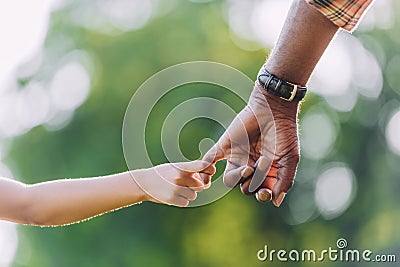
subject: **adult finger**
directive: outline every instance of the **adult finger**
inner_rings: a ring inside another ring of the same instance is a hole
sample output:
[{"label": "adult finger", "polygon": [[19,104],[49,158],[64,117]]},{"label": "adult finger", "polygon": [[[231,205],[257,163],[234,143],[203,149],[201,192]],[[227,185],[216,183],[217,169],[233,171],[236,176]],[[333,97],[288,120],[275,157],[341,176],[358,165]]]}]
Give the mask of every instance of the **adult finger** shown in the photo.
[{"label": "adult finger", "polygon": [[[209,163],[213,165],[218,161],[224,158],[224,153],[219,147],[218,143],[217,143],[205,154],[202,160]],[[205,185],[208,186],[210,185],[212,175],[208,173],[201,172],[200,175]]]},{"label": "adult finger", "polygon": [[286,195],[289,190],[293,185],[296,172],[299,161],[299,155],[296,151],[292,151],[291,155],[286,156],[281,160],[279,162],[280,167],[279,168],[277,176],[278,179],[276,183],[273,188],[273,197],[272,201],[275,206],[278,207],[281,205]]},{"label": "adult finger", "polygon": [[251,178],[242,183],[241,186],[242,193],[249,195],[254,194],[264,181],[271,161],[266,158],[267,157],[261,156],[257,161],[255,165],[256,170],[255,171]]},{"label": "adult finger", "polygon": [[262,184],[264,181],[266,177],[266,175],[269,169],[272,164],[272,160],[271,160],[264,156],[260,156],[256,163],[256,169],[254,173],[248,188],[249,193],[254,193]]},{"label": "adult finger", "polygon": [[249,188],[248,190],[251,180],[252,179],[248,179],[246,180],[242,183],[240,184],[240,188],[243,194],[247,195],[251,195],[253,194],[249,192]]},{"label": "adult finger", "polygon": [[226,186],[232,188],[234,187],[244,179],[246,179],[252,175],[254,171],[255,170],[251,167],[247,165],[242,166],[238,166],[228,161],[226,169],[223,177],[223,181]]},{"label": "adult finger", "polygon": [[213,164],[203,160],[195,160],[197,161],[175,163],[174,166],[175,167],[180,170],[185,172],[189,172],[193,173],[200,172],[207,174],[212,175],[214,174],[216,170],[214,165]]},{"label": "adult finger", "polygon": [[271,167],[268,172],[267,176],[262,184],[258,190],[256,194],[256,199],[260,202],[266,202],[272,200],[272,190],[277,181],[278,166],[275,162]]},{"label": "adult finger", "polygon": [[256,199],[260,202],[267,202],[271,200],[272,198],[272,190],[271,190],[267,188],[260,188],[256,193]]},{"label": "adult finger", "polygon": [[[265,178],[260,187],[255,191],[258,191],[264,189],[268,189],[268,190],[268,194],[270,190],[272,196],[272,190],[277,181],[278,164],[273,164],[269,170],[266,177]],[[248,195],[255,194],[249,190],[250,182],[251,184],[251,179],[248,179],[248,180],[242,183],[241,185],[241,189],[244,194]],[[267,196],[267,192],[263,191],[262,193],[265,194],[265,198],[262,195],[260,199],[256,196],[257,200],[263,200],[268,197]]]},{"label": "adult finger", "polygon": [[[269,189],[270,192],[271,190],[271,196],[273,187],[277,180],[277,179],[278,178],[274,177],[267,176],[262,184],[256,191],[256,194],[258,191],[264,189]],[[242,193],[246,195],[251,195],[255,194],[252,190],[252,192],[250,192],[249,187],[251,182],[251,178],[240,184]]]}]

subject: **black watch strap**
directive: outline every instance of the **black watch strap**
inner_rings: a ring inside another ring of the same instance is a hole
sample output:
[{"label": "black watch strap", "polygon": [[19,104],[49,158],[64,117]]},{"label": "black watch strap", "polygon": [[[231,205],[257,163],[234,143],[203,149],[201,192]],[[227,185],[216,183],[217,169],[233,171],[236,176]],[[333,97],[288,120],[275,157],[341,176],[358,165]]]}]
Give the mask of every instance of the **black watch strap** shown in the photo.
[{"label": "black watch strap", "polygon": [[258,76],[258,81],[263,88],[269,92],[270,92],[284,100],[289,101],[299,101],[303,99],[307,91],[307,86],[300,86],[283,80],[270,73],[263,67]]}]

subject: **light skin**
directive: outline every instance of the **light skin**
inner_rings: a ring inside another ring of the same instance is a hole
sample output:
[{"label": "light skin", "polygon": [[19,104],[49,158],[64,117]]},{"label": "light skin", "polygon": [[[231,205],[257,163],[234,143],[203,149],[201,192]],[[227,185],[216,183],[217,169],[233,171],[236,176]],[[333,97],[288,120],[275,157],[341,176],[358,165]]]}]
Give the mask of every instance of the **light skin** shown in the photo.
[{"label": "light skin", "polygon": [[[279,207],[293,184],[300,157],[298,134],[298,113],[300,105],[298,101],[288,102],[264,90],[261,85],[256,82],[247,106],[241,111],[212,149],[205,155],[204,160],[213,163],[223,159],[227,159],[227,165],[224,176],[224,183],[231,187],[240,184],[243,194],[255,194],[259,201],[272,201],[275,206]],[[331,21],[303,0],[294,0],[291,6],[276,45],[263,67],[275,76],[292,83],[304,86],[322,55],[339,28],[331,22]],[[206,184],[210,183],[210,176],[202,175]]]},{"label": "light skin", "polygon": [[73,179],[63,179],[28,185],[10,179],[0,178],[0,220],[5,220],[23,224],[42,226],[58,226],[72,224],[121,208],[145,201],[166,204],[181,207],[187,207],[189,202],[196,199],[197,193],[203,190],[205,186],[198,172],[214,174],[215,168],[206,162],[200,161],[194,161],[185,163],[165,164],[146,169],[142,169],[100,177]]}]

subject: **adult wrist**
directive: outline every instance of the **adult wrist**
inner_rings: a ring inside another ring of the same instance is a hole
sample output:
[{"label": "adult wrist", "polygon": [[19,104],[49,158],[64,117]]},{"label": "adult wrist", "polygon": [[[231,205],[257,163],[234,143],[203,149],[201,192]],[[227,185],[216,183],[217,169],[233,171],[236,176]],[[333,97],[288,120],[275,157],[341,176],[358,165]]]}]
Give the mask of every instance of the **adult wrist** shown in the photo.
[{"label": "adult wrist", "polygon": [[284,79],[274,74],[267,70],[265,64],[260,70],[257,77],[257,81],[258,85],[268,92],[278,97],[282,100],[290,102],[297,102],[301,101],[304,97],[307,91],[307,87]]}]

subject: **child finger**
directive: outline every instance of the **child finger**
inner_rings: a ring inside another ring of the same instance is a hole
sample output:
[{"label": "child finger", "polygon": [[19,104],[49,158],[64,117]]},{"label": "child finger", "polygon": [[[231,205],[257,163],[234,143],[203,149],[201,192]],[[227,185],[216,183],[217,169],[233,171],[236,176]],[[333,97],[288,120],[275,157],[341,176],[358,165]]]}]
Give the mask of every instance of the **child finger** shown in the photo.
[{"label": "child finger", "polygon": [[193,190],[189,188],[182,188],[179,192],[179,196],[184,197],[186,199],[191,201],[196,199],[197,197],[197,193]]},{"label": "child finger", "polygon": [[170,204],[175,206],[182,207],[187,207],[189,204],[189,200],[186,198],[181,196],[177,196]]}]

